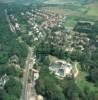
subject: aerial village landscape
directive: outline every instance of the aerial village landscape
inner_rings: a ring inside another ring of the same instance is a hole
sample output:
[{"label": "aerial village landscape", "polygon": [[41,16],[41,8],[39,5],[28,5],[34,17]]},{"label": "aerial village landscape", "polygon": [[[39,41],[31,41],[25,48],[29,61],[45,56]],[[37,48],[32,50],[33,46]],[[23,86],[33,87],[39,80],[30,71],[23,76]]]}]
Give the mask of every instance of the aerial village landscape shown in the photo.
[{"label": "aerial village landscape", "polygon": [[[76,2],[69,1],[65,1],[68,3],[61,2],[57,0],[55,4],[55,0],[48,0],[40,4],[40,3],[28,6],[28,4],[25,4],[19,8],[9,4],[7,9],[5,5],[1,13],[4,14],[2,18],[5,17],[6,22],[2,22],[7,28],[7,34],[12,34],[8,36],[1,35],[3,40],[4,39],[10,38],[5,43],[5,40],[0,44],[0,48],[1,52],[5,47],[5,52],[9,52],[8,57],[6,53],[0,55],[0,95],[0,100],[98,100],[98,76],[95,74],[98,74],[98,60],[97,62],[98,54],[98,15],[94,13],[94,15],[89,15],[87,11],[89,9],[86,7],[91,7],[91,3],[86,5],[82,4]],[[12,94],[12,90],[15,91],[15,98]],[[11,89],[8,87],[12,87],[17,85],[17,88],[15,87]],[[6,68],[4,64],[9,67]],[[5,61],[7,56],[7,62]],[[3,48],[4,43],[6,44]],[[12,45],[10,48],[9,44]],[[74,9],[72,8],[70,7],[74,7]]]}]

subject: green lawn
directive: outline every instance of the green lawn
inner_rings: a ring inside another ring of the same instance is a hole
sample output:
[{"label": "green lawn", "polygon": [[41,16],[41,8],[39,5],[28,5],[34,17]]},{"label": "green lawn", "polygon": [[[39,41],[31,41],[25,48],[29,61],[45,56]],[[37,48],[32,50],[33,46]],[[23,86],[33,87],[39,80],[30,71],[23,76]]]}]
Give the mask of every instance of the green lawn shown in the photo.
[{"label": "green lawn", "polygon": [[65,24],[66,27],[74,27],[76,24],[78,22],[72,19],[66,19]]},{"label": "green lawn", "polygon": [[94,7],[94,8],[89,9],[87,13],[87,15],[94,16],[98,16],[98,8]]},{"label": "green lawn", "polygon": [[50,62],[54,62],[58,60],[58,58],[54,56],[49,55],[48,57],[49,57]]}]

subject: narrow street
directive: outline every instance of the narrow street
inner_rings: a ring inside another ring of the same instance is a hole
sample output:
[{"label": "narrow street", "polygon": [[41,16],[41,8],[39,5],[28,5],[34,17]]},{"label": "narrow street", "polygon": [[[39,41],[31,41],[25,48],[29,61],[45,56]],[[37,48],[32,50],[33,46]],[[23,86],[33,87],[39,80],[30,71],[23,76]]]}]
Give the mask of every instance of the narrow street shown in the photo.
[{"label": "narrow street", "polygon": [[[23,90],[22,91],[21,100],[29,100],[30,96],[31,92],[30,94],[30,88],[29,90],[30,87],[28,83],[29,75],[29,69],[33,67],[33,62],[32,58],[33,60],[32,54],[33,56],[32,49],[30,46],[29,48],[28,54],[25,67],[23,78],[23,82],[22,80],[23,84]],[[32,84],[33,84],[32,82],[31,86],[32,88]]]},{"label": "narrow street", "polygon": [[[36,97],[37,96],[35,88],[35,81],[31,80],[31,83],[28,82],[29,78],[30,78],[29,73],[29,69],[32,69],[34,64],[34,59],[32,47],[29,47],[28,45],[28,54],[26,59],[25,66],[23,74],[23,77],[21,81],[22,81],[22,86],[23,86],[21,95],[20,100],[28,100],[32,97]],[[13,26],[7,13],[7,9],[5,9],[5,13],[6,19],[9,25],[10,30],[14,33],[16,33],[15,27]],[[21,38],[21,37],[16,38],[20,41],[18,42],[24,42]]]},{"label": "narrow street", "polygon": [[15,27],[13,26],[7,13],[7,9],[5,9],[5,13],[6,19],[9,25],[10,29],[13,33],[16,33]]}]

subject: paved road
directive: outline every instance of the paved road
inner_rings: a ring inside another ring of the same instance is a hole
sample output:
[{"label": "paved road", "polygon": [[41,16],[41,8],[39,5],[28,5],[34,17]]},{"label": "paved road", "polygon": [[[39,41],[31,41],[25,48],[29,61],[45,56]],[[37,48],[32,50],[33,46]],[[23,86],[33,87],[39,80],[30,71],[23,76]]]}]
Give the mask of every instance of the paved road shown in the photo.
[{"label": "paved road", "polygon": [[10,29],[13,33],[16,33],[15,27],[13,26],[7,13],[7,9],[5,9],[5,13],[6,19],[9,25]]},{"label": "paved road", "polygon": [[32,54],[32,48],[29,47],[28,55],[27,58],[26,62],[25,69],[23,77],[23,88],[21,98],[21,100],[28,100],[27,95],[28,85],[29,71],[30,67],[34,66],[33,65],[33,61],[31,64]]},{"label": "paved road", "polygon": [[[25,65],[25,68],[22,81],[23,87],[21,96],[20,100],[29,100],[29,99],[32,95],[35,96],[36,96],[35,85],[34,87],[35,82],[31,82],[33,83],[31,85],[29,90],[29,87],[28,80],[30,76],[29,75],[29,69],[31,69],[32,68],[34,64],[33,59],[34,59],[33,56],[32,48],[28,46],[28,54]],[[5,9],[5,13],[6,19],[9,25],[10,29],[13,33],[16,33],[15,27],[13,26],[7,13],[7,9]],[[20,42],[25,42],[20,38],[22,37],[18,38]]]}]

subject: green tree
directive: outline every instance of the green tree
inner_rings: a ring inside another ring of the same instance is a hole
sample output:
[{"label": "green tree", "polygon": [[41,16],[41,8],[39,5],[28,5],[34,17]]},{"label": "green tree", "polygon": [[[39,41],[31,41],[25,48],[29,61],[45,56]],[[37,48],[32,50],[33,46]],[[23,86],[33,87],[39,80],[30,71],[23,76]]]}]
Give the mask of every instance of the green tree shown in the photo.
[{"label": "green tree", "polygon": [[13,95],[6,94],[3,96],[3,100],[18,100],[18,98]]},{"label": "green tree", "polygon": [[[64,93],[66,98],[67,96],[68,100],[86,100],[84,97],[83,93],[82,92],[74,82],[72,79],[71,82],[70,80],[64,89]],[[80,96],[81,96],[81,97],[80,98]]]},{"label": "green tree", "polygon": [[90,73],[90,78],[92,82],[93,80],[93,82],[98,84],[98,68],[93,68]]},{"label": "green tree", "polygon": [[4,90],[5,88],[6,93],[7,93],[12,96],[13,95],[18,98],[20,97],[22,87],[21,83],[13,78],[11,78],[5,85]]},{"label": "green tree", "polygon": [[8,57],[7,53],[3,52],[0,52],[0,64],[3,64],[7,62],[8,61]]},{"label": "green tree", "polygon": [[44,77],[39,79],[37,82],[36,88],[38,93],[43,95],[46,99],[47,100],[65,100],[65,99],[62,88],[58,85],[56,84],[55,79],[54,81],[51,77],[53,76],[46,76],[48,75],[44,76]]}]

